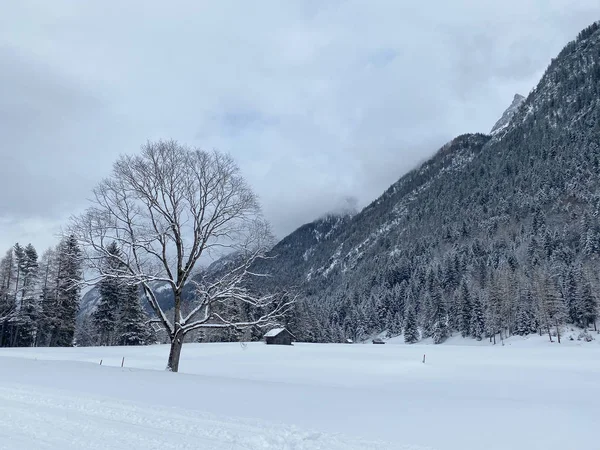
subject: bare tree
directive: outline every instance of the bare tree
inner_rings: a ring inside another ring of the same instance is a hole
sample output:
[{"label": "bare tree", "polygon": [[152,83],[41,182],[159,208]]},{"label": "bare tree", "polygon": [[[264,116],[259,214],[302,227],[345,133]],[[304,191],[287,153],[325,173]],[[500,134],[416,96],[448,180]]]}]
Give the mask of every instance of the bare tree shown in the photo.
[{"label": "bare tree", "polygon": [[[141,155],[120,157],[113,167],[112,175],[94,189],[93,205],[82,215],[73,218],[69,232],[75,235],[95,276],[86,281],[93,283],[109,277],[116,277],[140,286],[158,321],[169,335],[171,344],[167,370],[177,372],[184,337],[189,332],[199,328],[268,326],[276,323],[293,302],[279,295],[256,296],[245,288],[248,277],[261,275],[250,272],[253,261],[263,257],[272,240],[268,224],[264,220],[256,197],[241,175],[239,169],[230,156],[216,151],[208,152],[183,146],[174,141],[160,141],[143,145]],[[190,308],[182,308],[182,293],[185,285],[193,280],[196,267],[203,256],[213,256],[228,252],[235,254],[234,263],[223,270],[211,281],[205,277],[196,282],[197,299]],[[262,313],[254,320],[236,322],[220,315],[215,305],[228,302],[242,302],[259,308]],[[155,282],[165,283],[171,288],[174,300],[173,316],[168,317],[159,304],[151,286]],[[105,271],[103,261],[116,257],[107,251],[114,240],[121,248],[119,271]]]}]

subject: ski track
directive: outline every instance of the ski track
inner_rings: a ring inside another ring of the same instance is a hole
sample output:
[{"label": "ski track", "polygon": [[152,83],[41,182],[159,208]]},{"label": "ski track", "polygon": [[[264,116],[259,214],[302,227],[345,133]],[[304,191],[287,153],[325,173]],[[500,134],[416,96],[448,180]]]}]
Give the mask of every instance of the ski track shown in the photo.
[{"label": "ski track", "polygon": [[221,418],[192,411],[183,412],[169,408],[150,409],[146,407],[103,399],[82,398],[35,390],[27,386],[14,387],[0,387],[0,434],[3,438],[0,442],[0,449],[12,450],[31,449],[162,449],[266,450],[271,449],[294,450],[380,449],[423,450],[412,446],[391,446],[387,443],[363,441],[315,432],[306,432],[283,426],[241,419]]}]

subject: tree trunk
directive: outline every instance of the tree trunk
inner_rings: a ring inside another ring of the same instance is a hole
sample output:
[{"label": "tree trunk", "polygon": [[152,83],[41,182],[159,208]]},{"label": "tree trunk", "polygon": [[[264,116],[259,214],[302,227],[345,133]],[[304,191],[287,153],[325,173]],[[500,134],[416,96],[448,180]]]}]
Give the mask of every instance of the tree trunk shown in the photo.
[{"label": "tree trunk", "polygon": [[181,351],[182,350],[184,334],[181,328],[176,328],[175,332],[171,339],[171,344],[167,367],[166,370],[173,372],[178,372],[179,363]]},{"label": "tree trunk", "polygon": [[561,343],[561,339],[560,334],[559,326],[558,324],[556,325],[557,339],[559,344]]},{"label": "tree trunk", "polygon": [[5,346],[6,336],[6,331],[7,319],[5,319],[2,324],[2,328],[0,336],[0,347],[4,347]]},{"label": "tree trunk", "polygon": [[18,323],[14,326],[16,327],[11,327],[13,331],[11,347],[16,347],[17,345],[18,333],[19,327]]},{"label": "tree trunk", "polygon": [[554,342],[552,339],[550,326],[548,324],[547,326],[547,330],[549,338],[551,343]]}]

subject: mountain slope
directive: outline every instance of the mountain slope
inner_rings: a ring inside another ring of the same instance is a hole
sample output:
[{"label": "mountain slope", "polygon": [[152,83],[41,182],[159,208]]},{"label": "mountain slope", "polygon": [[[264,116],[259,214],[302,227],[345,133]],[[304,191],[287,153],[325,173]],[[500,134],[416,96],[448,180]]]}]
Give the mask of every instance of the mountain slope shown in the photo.
[{"label": "mountain slope", "polygon": [[596,23],[584,31],[553,60],[535,90],[512,111],[512,118],[491,136],[463,134],[441,149],[432,159],[400,179],[380,197],[312,250],[310,262],[280,258],[270,268],[274,274],[292,273],[295,266],[303,268],[296,278],[278,278],[299,285],[305,297],[289,326],[307,340],[340,340],[386,330],[396,334],[406,328],[407,310],[414,314],[422,337],[435,336],[440,343],[452,331],[481,338],[545,330],[570,321],[588,326],[597,316],[598,258],[600,254],[600,188],[597,173],[600,154],[600,32]]}]

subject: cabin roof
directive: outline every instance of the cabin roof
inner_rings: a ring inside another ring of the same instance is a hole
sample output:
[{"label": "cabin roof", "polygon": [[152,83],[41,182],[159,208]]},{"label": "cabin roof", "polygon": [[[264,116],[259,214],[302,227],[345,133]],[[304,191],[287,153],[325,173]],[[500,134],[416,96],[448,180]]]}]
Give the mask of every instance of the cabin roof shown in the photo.
[{"label": "cabin roof", "polygon": [[283,328],[274,328],[266,333],[264,336],[267,337],[274,337],[286,330]]},{"label": "cabin roof", "polygon": [[294,338],[296,337],[290,332],[284,328],[275,328],[270,330],[263,336],[266,337],[274,337],[285,331],[286,332],[291,335],[293,339]]}]

